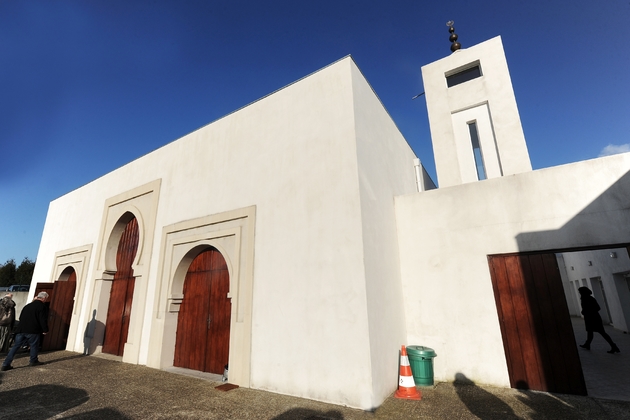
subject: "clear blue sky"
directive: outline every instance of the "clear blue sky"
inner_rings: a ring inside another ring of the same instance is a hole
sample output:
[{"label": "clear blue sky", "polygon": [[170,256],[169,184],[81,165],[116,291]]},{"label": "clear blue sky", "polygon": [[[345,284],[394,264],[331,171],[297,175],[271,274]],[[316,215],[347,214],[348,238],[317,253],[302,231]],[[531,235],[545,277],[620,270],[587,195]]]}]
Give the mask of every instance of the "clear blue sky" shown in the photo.
[{"label": "clear blue sky", "polygon": [[351,54],[420,159],[435,179],[431,143],[424,99],[410,100],[423,90],[419,67],[450,54],[446,21],[452,20],[464,48],[501,34],[534,169],[598,157],[607,150],[628,150],[630,139],[630,2],[626,0],[531,0],[526,2],[490,1],[360,1],[328,0],[238,1],[0,0],[0,264],[8,259],[36,258],[49,202],[114,169],[345,56]]}]

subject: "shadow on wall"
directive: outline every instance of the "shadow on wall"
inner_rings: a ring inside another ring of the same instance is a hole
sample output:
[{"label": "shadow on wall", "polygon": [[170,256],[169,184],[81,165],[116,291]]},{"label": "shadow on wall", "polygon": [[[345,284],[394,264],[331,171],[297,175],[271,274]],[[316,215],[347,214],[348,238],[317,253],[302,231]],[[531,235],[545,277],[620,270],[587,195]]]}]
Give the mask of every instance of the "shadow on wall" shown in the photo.
[{"label": "shadow on wall", "polygon": [[[531,389],[567,394],[586,395],[586,389],[559,270],[554,252],[569,251],[578,247],[582,249],[630,243],[630,172],[627,172],[607,189],[593,200],[562,226],[556,229],[521,233],[515,237],[520,255],[509,265],[510,256],[505,256],[508,275],[501,281],[495,266],[495,296],[499,296],[497,307],[501,318],[506,320],[502,330],[505,348],[512,350],[506,354],[512,387],[519,388],[518,381],[526,380]],[[516,323],[519,327],[517,335],[510,333]],[[519,325],[519,319],[526,321]],[[496,285],[502,282],[503,288]]]},{"label": "shadow on wall", "polygon": [[84,347],[83,354],[86,355],[93,354],[98,346],[103,344],[98,340],[94,340],[94,337],[104,337],[104,331],[105,325],[101,322],[96,319],[97,310],[93,310],[92,318],[87,324],[84,333],[83,339]]},{"label": "shadow on wall", "polygon": [[35,386],[0,392],[0,401],[3,401],[2,408],[3,413],[1,418],[20,418],[34,420],[54,418],[59,414],[85,403],[89,400],[86,390],[56,385],[35,385]]},{"label": "shadow on wall", "polygon": [[520,252],[524,252],[574,248],[579,245],[580,249],[603,245],[629,243],[630,237],[630,171],[624,175],[564,225],[555,230],[528,232],[517,235],[516,239]]},{"label": "shadow on wall", "polygon": [[343,415],[338,411],[332,410],[324,412],[320,411],[302,408],[294,408],[283,413],[275,417],[271,420],[286,420],[319,419],[342,420],[344,419]]}]

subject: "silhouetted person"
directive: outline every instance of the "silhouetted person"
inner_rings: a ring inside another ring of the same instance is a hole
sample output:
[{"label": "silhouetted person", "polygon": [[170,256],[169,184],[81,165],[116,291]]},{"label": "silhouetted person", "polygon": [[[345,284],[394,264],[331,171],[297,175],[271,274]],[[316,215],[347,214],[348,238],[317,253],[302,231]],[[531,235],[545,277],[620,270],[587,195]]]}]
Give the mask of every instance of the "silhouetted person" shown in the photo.
[{"label": "silhouetted person", "polygon": [[45,307],[45,303],[49,296],[46,292],[40,292],[34,300],[23,308],[20,317],[20,321],[16,329],[16,336],[14,344],[4,361],[0,370],[5,371],[12,369],[11,363],[15,355],[21,346],[28,343],[30,347],[30,355],[29,366],[36,366],[42,364],[38,359],[39,343],[40,335],[48,333],[47,314]]},{"label": "silhouetted person", "polygon": [[584,316],[585,325],[587,333],[587,339],[585,343],[579,346],[583,348],[589,349],[594,336],[593,332],[597,332],[612,346],[608,353],[619,353],[620,351],[616,344],[612,340],[610,336],[605,331],[601,317],[599,314],[600,307],[596,300],[592,295],[592,291],[586,287],[580,287],[578,290],[581,296],[582,315]]}]

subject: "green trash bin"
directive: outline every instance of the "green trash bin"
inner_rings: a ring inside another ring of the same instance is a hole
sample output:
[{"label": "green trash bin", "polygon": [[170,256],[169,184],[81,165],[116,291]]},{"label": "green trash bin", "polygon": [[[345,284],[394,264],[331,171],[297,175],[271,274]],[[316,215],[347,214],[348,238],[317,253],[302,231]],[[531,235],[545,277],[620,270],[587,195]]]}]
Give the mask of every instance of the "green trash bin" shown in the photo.
[{"label": "green trash bin", "polygon": [[436,352],[430,348],[422,346],[408,346],[406,347],[410,365],[415,384],[419,386],[431,386],[434,384],[433,363],[433,358],[437,356]]}]

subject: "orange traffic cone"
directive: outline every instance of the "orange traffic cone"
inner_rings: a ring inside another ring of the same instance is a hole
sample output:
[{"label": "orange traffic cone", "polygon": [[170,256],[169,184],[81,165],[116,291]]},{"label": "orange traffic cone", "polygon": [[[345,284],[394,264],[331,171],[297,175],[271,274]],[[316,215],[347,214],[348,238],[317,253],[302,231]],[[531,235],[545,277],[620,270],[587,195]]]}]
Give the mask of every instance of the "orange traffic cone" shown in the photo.
[{"label": "orange traffic cone", "polygon": [[421,400],[421,395],[416,388],[412,374],[406,349],[406,348],[403,344],[401,352],[400,372],[399,381],[399,387],[395,394],[395,398],[417,400]]}]

